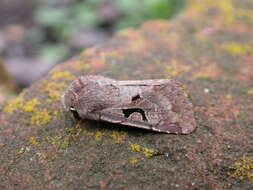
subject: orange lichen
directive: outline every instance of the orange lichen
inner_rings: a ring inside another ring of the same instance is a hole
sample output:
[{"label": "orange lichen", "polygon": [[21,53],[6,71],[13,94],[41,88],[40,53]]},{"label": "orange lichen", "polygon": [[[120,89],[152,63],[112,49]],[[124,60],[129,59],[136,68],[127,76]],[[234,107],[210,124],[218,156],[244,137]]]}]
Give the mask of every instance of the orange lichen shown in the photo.
[{"label": "orange lichen", "polygon": [[44,110],[41,110],[34,112],[33,116],[32,114],[31,123],[32,125],[41,126],[46,124],[49,123],[50,119],[51,121],[51,117],[49,111],[46,109],[42,109]]},{"label": "orange lichen", "polygon": [[230,172],[229,175],[230,177],[235,178],[242,180],[247,179],[253,182],[253,159],[252,157],[248,157],[244,156],[240,158],[240,161],[233,163],[231,167],[229,168],[233,170],[233,172]]},{"label": "orange lichen", "polygon": [[36,110],[36,106],[40,104],[39,100],[36,98],[35,98],[31,100],[26,103],[24,103],[26,104],[22,107],[25,112],[34,112]]}]

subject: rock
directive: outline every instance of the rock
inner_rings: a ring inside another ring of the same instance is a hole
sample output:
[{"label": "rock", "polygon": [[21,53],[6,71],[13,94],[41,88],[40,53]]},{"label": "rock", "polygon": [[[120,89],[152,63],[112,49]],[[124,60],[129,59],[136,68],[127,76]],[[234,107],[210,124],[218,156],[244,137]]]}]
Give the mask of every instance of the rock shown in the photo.
[{"label": "rock", "polygon": [[[24,91],[15,99],[2,107],[0,117],[1,122],[0,133],[0,182],[2,189],[252,189],[252,184],[253,116],[253,86],[252,18],[252,12],[253,4],[251,0],[241,1],[239,7],[236,0],[207,1],[197,0],[192,0],[187,11],[182,15],[172,21],[158,21],[148,22],[139,29],[125,30],[120,32],[110,41],[102,45],[86,50],[76,57],[56,67],[43,79]],[[71,113],[64,111],[60,101],[60,97],[65,89],[76,77],[89,74],[98,74],[119,79],[174,78],[184,84],[193,103],[198,127],[196,131],[189,135],[172,135],[157,133],[130,127],[92,121],[77,121],[71,117]]]}]

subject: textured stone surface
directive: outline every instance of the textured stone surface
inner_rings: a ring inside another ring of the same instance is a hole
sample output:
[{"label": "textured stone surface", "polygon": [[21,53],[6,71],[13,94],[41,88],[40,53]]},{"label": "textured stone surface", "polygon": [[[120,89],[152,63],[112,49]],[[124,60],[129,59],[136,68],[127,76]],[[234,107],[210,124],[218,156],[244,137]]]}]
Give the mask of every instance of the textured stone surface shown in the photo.
[{"label": "textured stone surface", "polygon": [[[183,15],[172,21],[164,21],[148,22],[139,29],[122,31],[110,41],[104,45],[86,50],[79,56],[54,68],[45,78],[20,94],[16,99],[2,107],[0,117],[1,122],[0,133],[0,189],[159,189],[252,189],[253,157],[253,71],[253,43],[252,39],[253,17],[253,2],[249,0],[239,1],[233,0],[192,0],[187,11]],[[86,74],[98,74],[120,79],[176,78],[185,85],[194,105],[195,112],[198,128],[192,135],[172,135],[157,133],[129,127],[91,121],[76,122],[69,113],[64,111],[60,102],[60,96],[71,81],[77,77]]]}]

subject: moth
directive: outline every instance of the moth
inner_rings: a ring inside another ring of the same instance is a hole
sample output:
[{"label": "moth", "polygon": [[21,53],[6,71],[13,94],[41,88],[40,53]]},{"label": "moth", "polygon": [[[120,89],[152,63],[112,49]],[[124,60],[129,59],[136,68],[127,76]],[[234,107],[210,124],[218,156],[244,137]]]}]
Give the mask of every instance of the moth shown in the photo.
[{"label": "moth", "polygon": [[193,106],[183,88],[181,84],[172,79],[139,80],[125,80],[119,81],[109,78],[97,75],[83,76],[72,82],[65,92],[62,97],[62,102],[65,109],[72,112],[75,118],[103,121],[136,127],[154,131],[179,134],[188,134],[194,131],[196,124],[194,116]]}]

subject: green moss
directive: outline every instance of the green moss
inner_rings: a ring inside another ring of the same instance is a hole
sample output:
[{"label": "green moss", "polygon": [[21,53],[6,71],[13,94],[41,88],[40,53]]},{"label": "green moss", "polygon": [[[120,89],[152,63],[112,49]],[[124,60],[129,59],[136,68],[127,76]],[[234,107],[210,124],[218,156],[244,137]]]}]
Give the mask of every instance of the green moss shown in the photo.
[{"label": "green moss", "polygon": [[36,98],[32,99],[33,100],[26,102],[28,103],[25,103],[23,107],[22,107],[25,112],[34,112],[36,108],[36,106],[40,104],[39,100]]},{"label": "green moss", "polygon": [[229,175],[232,178],[234,178],[242,180],[248,179],[249,180],[252,182],[253,182],[253,159],[252,157],[248,157],[244,156],[242,157],[241,157],[239,161],[232,164],[229,168],[233,170],[233,172],[230,172]]},{"label": "green moss", "polygon": [[11,113],[16,110],[21,109],[22,109],[22,108],[24,104],[24,98],[21,94],[21,96],[19,96],[13,100],[9,102],[9,103],[6,107],[5,106],[3,110],[5,111],[3,112],[10,113]]},{"label": "green moss", "polygon": [[42,109],[44,110],[35,111],[32,116],[31,120],[31,124],[33,125],[40,126],[44,125],[50,122],[51,118],[49,111],[46,109]]}]

